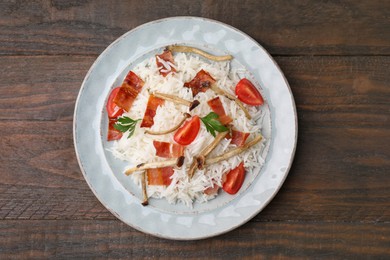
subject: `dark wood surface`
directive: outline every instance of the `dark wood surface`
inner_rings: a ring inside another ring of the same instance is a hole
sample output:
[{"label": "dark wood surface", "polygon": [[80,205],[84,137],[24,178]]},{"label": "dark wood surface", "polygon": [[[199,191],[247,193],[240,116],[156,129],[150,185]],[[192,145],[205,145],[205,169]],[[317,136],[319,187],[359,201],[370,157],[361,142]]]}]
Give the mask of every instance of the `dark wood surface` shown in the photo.
[{"label": "dark wood surface", "polygon": [[[154,1],[2,1],[0,3],[0,211],[0,259],[17,258],[180,258],[297,258],[390,259],[390,1],[191,1],[185,0],[172,2]],[[288,79],[297,104],[299,127],[298,145],[294,162],[288,177],[279,193],[265,209],[247,224],[224,235],[200,241],[171,241],[146,235],[127,226],[118,220],[100,204],[84,180],[76,160],[72,138],[72,119],[75,101],[83,78],[96,57],[115,39],[129,30],[146,22],[165,17],[182,15],[200,16],[215,19],[232,25],[252,36],[273,55]]]}]

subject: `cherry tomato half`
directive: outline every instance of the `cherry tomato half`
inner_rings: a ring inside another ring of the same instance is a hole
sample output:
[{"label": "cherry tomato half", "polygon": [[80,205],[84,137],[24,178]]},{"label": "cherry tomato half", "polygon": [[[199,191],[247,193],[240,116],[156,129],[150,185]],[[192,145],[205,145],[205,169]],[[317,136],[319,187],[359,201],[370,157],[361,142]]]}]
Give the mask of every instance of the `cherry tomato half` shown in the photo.
[{"label": "cherry tomato half", "polygon": [[254,106],[262,105],[264,102],[263,98],[260,93],[256,88],[248,79],[244,78],[237,83],[235,90],[235,92],[239,100],[246,104]]},{"label": "cherry tomato half", "polygon": [[200,121],[199,117],[195,115],[189,120],[184,123],[177,131],[174,136],[174,140],[179,144],[184,145],[188,145],[193,142],[198,134],[200,127]]},{"label": "cherry tomato half", "polygon": [[113,100],[117,94],[120,88],[121,87],[118,87],[114,89],[111,92],[107,102],[106,107],[109,119],[110,118],[116,118],[123,114],[124,110],[116,105],[113,101]]},{"label": "cherry tomato half", "polygon": [[223,190],[228,193],[233,195],[237,193],[241,187],[243,183],[245,176],[245,171],[244,164],[242,161],[237,167],[228,172],[226,176],[226,180],[223,184]]}]

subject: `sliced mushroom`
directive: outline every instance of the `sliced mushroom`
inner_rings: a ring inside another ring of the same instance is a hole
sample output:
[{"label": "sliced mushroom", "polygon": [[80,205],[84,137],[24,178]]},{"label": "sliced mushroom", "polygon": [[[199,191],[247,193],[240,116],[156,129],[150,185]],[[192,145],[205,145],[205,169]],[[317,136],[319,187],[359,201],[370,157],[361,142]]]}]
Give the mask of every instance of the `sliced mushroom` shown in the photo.
[{"label": "sliced mushroom", "polygon": [[211,143],[203,149],[197,157],[196,159],[197,161],[197,165],[198,169],[203,169],[204,167],[204,165],[205,159],[214,148],[220,143],[223,138],[225,138],[229,131],[225,131],[227,132],[222,132],[218,133],[212,143]]},{"label": "sliced mushroom", "polygon": [[190,179],[192,178],[194,174],[197,167],[197,162],[195,156],[192,163],[189,168],[187,174]]},{"label": "sliced mushroom", "polygon": [[143,171],[149,169],[155,168],[159,168],[171,166],[176,166],[180,168],[183,164],[184,159],[184,155],[176,159],[172,159],[163,161],[144,163],[142,163],[138,165],[137,166],[126,170],[124,174],[129,175],[135,172],[139,171]]},{"label": "sliced mushroom", "polygon": [[182,114],[184,115],[183,119],[177,125],[172,128],[168,129],[169,130],[157,131],[145,130],[145,133],[152,135],[162,135],[170,133],[178,129],[185,121],[187,119],[190,117],[191,117],[191,115],[187,113]]},{"label": "sliced mushroom", "polygon": [[249,119],[251,119],[252,118],[248,111],[245,107],[240,100],[239,100],[234,96],[230,94],[222,89],[218,87],[214,84],[213,83],[210,87],[214,92],[220,95],[224,95],[225,96],[231,100],[232,100],[242,109],[245,114],[245,116]]},{"label": "sliced mushroom", "polygon": [[202,149],[198,156],[194,157],[194,159],[189,169],[187,175],[188,173],[189,178],[192,178],[194,173],[195,173],[196,168],[201,169],[203,169],[205,158],[220,142],[223,138],[227,135],[228,131],[224,132],[222,132],[218,133],[214,140],[208,145]]},{"label": "sliced mushroom", "polygon": [[143,202],[141,203],[143,206],[147,206],[148,204],[148,199],[146,183],[146,173],[145,170],[142,174],[141,178],[142,190],[143,198]]},{"label": "sliced mushroom", "polygon": [[237,155],[241,153],[260,142],[262,140],[262,136],[260,135],[256,137],[256,138],[240,147],[235,148],[219,156],[213,158],[209,158],[205,160],[205,165],[209,165],[217,163],[225,160]]},{"label": "sliced mushroom", "polygon": [[172,45],[170,46],[168,46],[167,49],[174,52],[178,52],[193,53],[200,55],[210,60],[217,61],[225,61],[233,59],[233,55],[216,56],[203,51],[197,48],[192,47],[188,46]]},{"label": "sliced mushroom", "polygon": [[184,99],[181,98],[174,95],[167,94],[155,92],[153,95],[157,97],[161,98],[165,100],[173,102],[177,104],[188,106],[190,111],[197,107],[200,103],[198,100],[191,101]]}]

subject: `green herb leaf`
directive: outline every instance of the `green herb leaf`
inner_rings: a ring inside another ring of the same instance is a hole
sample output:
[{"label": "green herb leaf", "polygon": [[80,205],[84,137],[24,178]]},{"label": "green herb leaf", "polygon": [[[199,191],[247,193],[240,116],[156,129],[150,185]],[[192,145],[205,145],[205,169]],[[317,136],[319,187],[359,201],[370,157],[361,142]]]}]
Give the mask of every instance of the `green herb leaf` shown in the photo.
[{"label": "green herb leaf", "polygon": [[117,122],[114,124],[114,128],[124,133],[125,132],[129,131],[128,138],[130,138],[134,133],[137,122],[141,120],[141,119],[134,120],[128,117],[124,116],[125,117],[119,117]]},{"label": "green herb leaf", "polygon": [[215,137],[216,135],[215,131],[220,132],[224,132],[229,130],[226,126],[222,125],[220,121],[218,120],[219,116],[214,112],[210,112],[207,116],[201,118],[201,121],[205,124],[207,131]]}]

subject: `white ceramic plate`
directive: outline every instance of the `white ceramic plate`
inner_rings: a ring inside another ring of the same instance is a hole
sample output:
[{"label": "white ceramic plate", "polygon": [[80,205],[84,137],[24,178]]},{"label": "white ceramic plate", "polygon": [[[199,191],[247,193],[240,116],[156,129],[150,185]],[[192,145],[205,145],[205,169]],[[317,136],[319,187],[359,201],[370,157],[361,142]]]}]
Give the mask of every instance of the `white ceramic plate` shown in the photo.
[{"label": "white ceramic plate", "polygon": [[[279,68],[269,54],[255,41],[247,35],[232,27],[209,19],[190,17],[174,17],[151,22],[138,27],[121,36],[100,55],[87,74],[81,87],[76,103],[74,118],[74,143],[78,160],[85,179],[96,196],[108,210],[124,222],[140,231],[164,238],[185,240],[206,238],[227,232],[245,223],[261,211],[275,195],[284,181],[290,168],[294,154],[297,140],[297,118],[294,100],[287,82]],[[258,168],[252,176],[246,179],[243,187],[236,196],[223,195],[205,204],[195,204],[193,209],[189,209],[182,205],[171,205],[162,200],[151,200],[150,206],[144,207],[140,204],[140,190],[122,173],[126,164],[114,158],[106,149],[111,145],[105,141],[107,126],[105,103],[110,90],[123,80],[124,75],[139,62],[159,52],[166,46],[173,44],[184,44],[194,46],[219,55],[226,53],[232,54],[235,59],[231,66],[243,66],[251,73],[250,78],[262,87],[261,91],[266,101],[266,109],[269,117],[262,132],[267,137],[269,149],[264,166]]]}]

